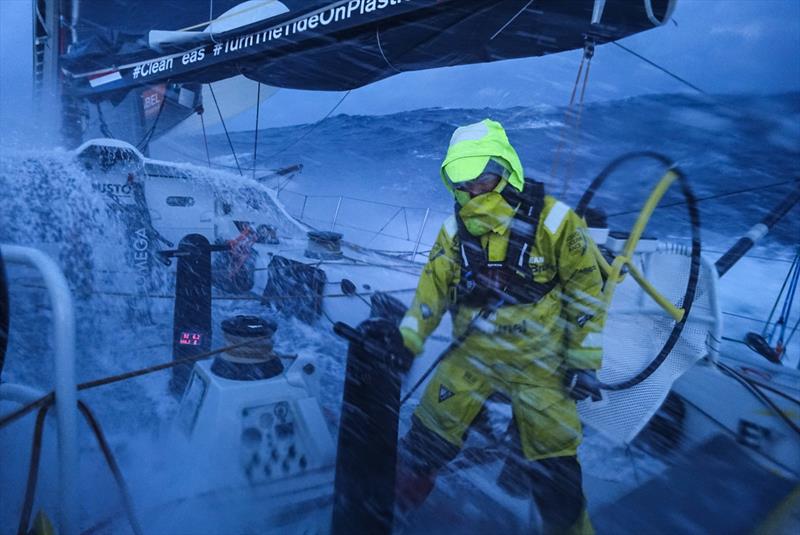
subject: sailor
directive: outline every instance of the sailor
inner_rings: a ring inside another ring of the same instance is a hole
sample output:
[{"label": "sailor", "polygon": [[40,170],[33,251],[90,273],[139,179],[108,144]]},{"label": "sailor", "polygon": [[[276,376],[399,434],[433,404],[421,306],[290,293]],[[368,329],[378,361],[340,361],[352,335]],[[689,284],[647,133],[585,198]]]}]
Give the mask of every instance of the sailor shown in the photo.
[{"label": "sailor", "polygon": [[545,534],[593,532],[586,510],[577,449],[583,435],[575,401],[600,395],[595,372],[601,365],[600,332],[603,316],[599,298],[603,281],[591,248],[586,225],[572,210],[543,191],[543,184],[526,178],[519,158],[500,123],[488,119],[456,129],[441,167],[442,180],[455,199],[455,214],[444,222],[420,278],[415,297],[399,328],[405,349],[416,355],[422,352],[425,339],[434,331],[446,310],[452,314],[454,338],[467,334],[462,343],[440,362],[413,415],[410,430],[401,442],[397,489],[398,506],[404,514],[418,507],[432,490],[437,472],[457,455],[472,424],[490,396],[499,395],[511,401],[513,416],[511,428],[523,452],[514,473],[523,474],[524,484],[538,506]]}]

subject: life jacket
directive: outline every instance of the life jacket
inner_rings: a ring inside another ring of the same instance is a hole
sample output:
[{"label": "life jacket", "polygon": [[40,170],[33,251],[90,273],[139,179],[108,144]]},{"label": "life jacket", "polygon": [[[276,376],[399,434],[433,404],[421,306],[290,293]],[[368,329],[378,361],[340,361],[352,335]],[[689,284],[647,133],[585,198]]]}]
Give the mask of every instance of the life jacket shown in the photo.
[{"label": "life jacket", "polygon": [[513,187],[505,187],[501,194],[509,205],[517,208],[510,227],[509,241],[505,258],[502,262],[490,262],[486,251],[478,238],[469,233],[458,213],[460,206],[455,204],[460,265],[460,279],[455,288],[454,306],[479,307],[537,303],[558,284],[557,277],[543,283],[534,280],[534,274],[529,264],[530,255],[535,246],[536,232],[544,204],[544,185],[526,177],[522,193]]}]

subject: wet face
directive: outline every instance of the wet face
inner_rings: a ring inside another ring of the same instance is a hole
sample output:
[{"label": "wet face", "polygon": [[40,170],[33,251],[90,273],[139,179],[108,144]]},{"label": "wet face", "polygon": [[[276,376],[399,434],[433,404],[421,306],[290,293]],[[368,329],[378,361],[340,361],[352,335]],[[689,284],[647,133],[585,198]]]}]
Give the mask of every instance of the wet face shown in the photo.
[{"label": "wet face", "polygon": [[493,173],[484,173],[472,180],[454,185],[457,190],[466,192],[472,197],[487,193],[494,190],[502,178],[498,175]]}]

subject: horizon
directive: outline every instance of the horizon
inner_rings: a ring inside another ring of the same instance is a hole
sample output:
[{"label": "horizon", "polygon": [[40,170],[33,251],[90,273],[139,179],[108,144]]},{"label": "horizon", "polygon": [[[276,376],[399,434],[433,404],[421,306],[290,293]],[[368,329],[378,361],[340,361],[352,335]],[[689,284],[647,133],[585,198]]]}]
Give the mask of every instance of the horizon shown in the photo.
[{"label": "horizon", "polygon": [[[671,21],[665,25],[621,40],[624,45],[712,94],[800,91],[800,63],[795,55],[800,46],[800,2],[792,0],[679,0]],[[337,110],[337,114],[360,115],[381,115],[408,110],[442,107],[471,109],[490,107],[503,109],[532,103],[558,106],[567,104],[582,51],[575,50],[552,55],[402,73],[353,91]],[[34,106],[31,95],[31,0],[3,0],[0,4],[0,119],[8,130],[29,130],[28,119]],[[586,102],[609,101],[643,94],[682,93],[690,90],[662,72],[609,43],[597,47],[586,97]],[[318,121],[340,100],[344,92],[303,91],[283,89],[263,103],[259,120],[265,127],[307,124]],[[231,130],[251,129],[256,120],[254,106],[228,122]]]}]

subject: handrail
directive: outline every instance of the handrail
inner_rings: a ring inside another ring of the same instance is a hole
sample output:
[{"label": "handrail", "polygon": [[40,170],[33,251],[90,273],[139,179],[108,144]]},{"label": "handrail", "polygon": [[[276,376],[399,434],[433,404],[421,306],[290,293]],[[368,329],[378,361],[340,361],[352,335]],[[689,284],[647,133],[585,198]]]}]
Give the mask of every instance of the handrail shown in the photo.
[{"label": "handrail", "polygon": [[[55,386],[59,460],[59,533],[63,535],[78,535],[78,492],[77,487],[78,473],[77,410],[77,394],[75,376],[75,320],[72,295],[62,271],[52,259],[41,251],[32,248],[13,245],[0,245],[0,252],[7,264],[17,264],[30,266],[38,270],[47,288],[53,312]],[[25,387],[14,388],[10,385],[5,385],[0,394],[12,398],[12,389],[18,394],[24,393]]]}]

